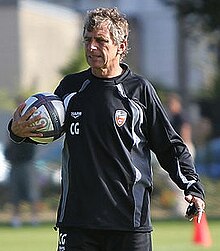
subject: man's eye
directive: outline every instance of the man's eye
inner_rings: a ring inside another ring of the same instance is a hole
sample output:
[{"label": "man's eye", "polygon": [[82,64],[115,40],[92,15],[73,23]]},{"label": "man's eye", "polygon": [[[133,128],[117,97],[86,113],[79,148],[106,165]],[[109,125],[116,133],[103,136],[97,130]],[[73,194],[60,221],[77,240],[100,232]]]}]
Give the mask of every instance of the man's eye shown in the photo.
[{"label": "man's eye", "polygon": [[[109,40],[107,39],[97,37],[96,39],[95,37],[95,41],[100,44],[110,43],[109,42]],[[86,37],[84,37],[83,40],[84,43],[90,43],[92,40],[92,38]]]},{"label": "man's eye", "polygon": [[107,39],[102,38],[98,38],[95,40],[99,43],[108,43],[110,41]]},{"label": "man's eye", "polygon": [[84,43],[87,43],[91,41],[91,38],[89,38],[85,37],[83,40]]}]

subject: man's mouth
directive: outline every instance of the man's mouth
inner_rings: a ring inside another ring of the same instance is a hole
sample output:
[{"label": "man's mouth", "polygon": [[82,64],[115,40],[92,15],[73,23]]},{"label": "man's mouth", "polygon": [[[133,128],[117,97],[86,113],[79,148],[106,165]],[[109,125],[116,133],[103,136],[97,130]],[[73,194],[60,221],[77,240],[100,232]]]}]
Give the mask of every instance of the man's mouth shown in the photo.
[{"label": "man's mouth", "polygon": [[100,58],[102,56],[98,55],[89,55],[88,57],[92,59],[95,58]]}]

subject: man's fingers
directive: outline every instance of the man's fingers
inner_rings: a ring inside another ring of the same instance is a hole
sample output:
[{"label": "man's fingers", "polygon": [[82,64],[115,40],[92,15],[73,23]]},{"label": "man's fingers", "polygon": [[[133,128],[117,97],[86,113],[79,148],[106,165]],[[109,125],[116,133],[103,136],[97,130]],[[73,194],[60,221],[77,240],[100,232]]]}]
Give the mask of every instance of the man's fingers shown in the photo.
[{"label": "man's fingers", "polygon": [[187,208],[186,217],[190,220],[194,218],[195,217],[197,218],[197,222],[200,223],[202,218],[202,215],[204,211],[205,207],[205,202],[201,199],[197,197],[191,195],[187,195],[186,197],[185,195],[185,200],[190,203],[189,207]]},{"label": "man's fingers", "polygon": [[25,103],[21,103],[17,108],[14,113],[13,118],[14,121],[18,120],[21,116],[21,113],[24,108],[26,104]]},{"label": "man's fingers", "polygon": [[26,104],[24,103],[23,103],[19,105],[14,114],[11,128],[12,132],[16,135],[23,138],[28,137],[43,137],[43,136],[42,132],[39,132],[39,130],[45,127],[45,123],[41,123],[44,121],[41,122],[41,115],[38,113],[34,114],[37,108],[35,107],[32,108],[26,112],[22,115],[21,116],[23,109],[24,109]]},{"label": "man's fingers", "polygon": [[192,195],[187,195],[186,197],[185,195],[185,200],[189,203],[193,202],[192,201],[192,197],[193,199]]},{"label": "man's fingers", "polygon": [[198,210],[197,221],[197,223],[200,223],[201,221],[204,210],[201,208],[196,209]]},{"label": "man's fingers", "polygon": [[30,137],[39,137],[37,138],[42,137],[43,137],[43,133],[37,132],[32,132],[27,136]]},{"label": "man's fingers", "polygon": [[[34,113],[37,109],[38,108],[34,107],[29,110],[22,116],[24,120],[29,120],[29,119]],[[34,116],[34,118],[36,117],[38,116]]]},{"label": "man's fingers", "polygon": [[17,110],[21,113],[24,108],[26,105],[26,103],[24,102],[20,104],[17,108]]},{"label": "man's fingers", "polygon": [[24,101],[23,103],[20,104],[17,108],[14,113],[13,120],[16,121],[20,119],[23,121],[27,120],[33,115],[37,108],[35,107],[32,108],[26,112],[22,115],[21,116],[23,109],[24,109],[26,105]]},{"label": "man's fingers", "polygon": [[203,212],[199,212],[197,218],[197,223],[200,224]]}]

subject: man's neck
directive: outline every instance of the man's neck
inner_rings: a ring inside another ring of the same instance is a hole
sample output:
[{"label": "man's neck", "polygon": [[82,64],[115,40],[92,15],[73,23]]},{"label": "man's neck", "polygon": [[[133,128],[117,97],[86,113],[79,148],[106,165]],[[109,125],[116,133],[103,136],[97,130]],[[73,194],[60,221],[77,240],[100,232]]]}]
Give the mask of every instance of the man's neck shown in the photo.
[{"label": "man's neck", "polygon": [[119,64],[118,67],[114,68],[115,69],[105,68],[91,68],[92,70],[92,74],[97,77],[100,78],[111,78],[119,76],[123,73],[123,70]]}]

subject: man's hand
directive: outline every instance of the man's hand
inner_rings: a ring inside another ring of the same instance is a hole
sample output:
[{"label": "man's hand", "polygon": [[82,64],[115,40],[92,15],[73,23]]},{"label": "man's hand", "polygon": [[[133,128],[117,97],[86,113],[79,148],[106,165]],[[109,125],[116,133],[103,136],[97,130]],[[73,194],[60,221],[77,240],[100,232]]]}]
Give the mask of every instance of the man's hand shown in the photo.
[{"label": "man's hand", "polygon": [[39,121],[41,117],[40,115],[34,116],[31,118],[30,118],[36,110],[36,108],[34,107],[21,116],[22,111],[24,108],[26,104],[25,103],[21,103],[18,107],[14,113],[12,123],[11,129],[13,133],[17,136],[22,138],[31,137],[43,137],[43,134],[39,132],[35,132],[38,130],[44,127],[44,125],[42,124],[36,124],[35,122]]},{"label": "man's hand", "polygon": [[185,200],[189,203],[193,203],[195,207],[197,212],[194,216],[194,217],[197,216],[197,222],[200,223],[201,221],[202,215],[204,211],[205,207],[205,202],[201,199],[197,197],[191,195],[187,195],[186,197],[185,195]]}]

